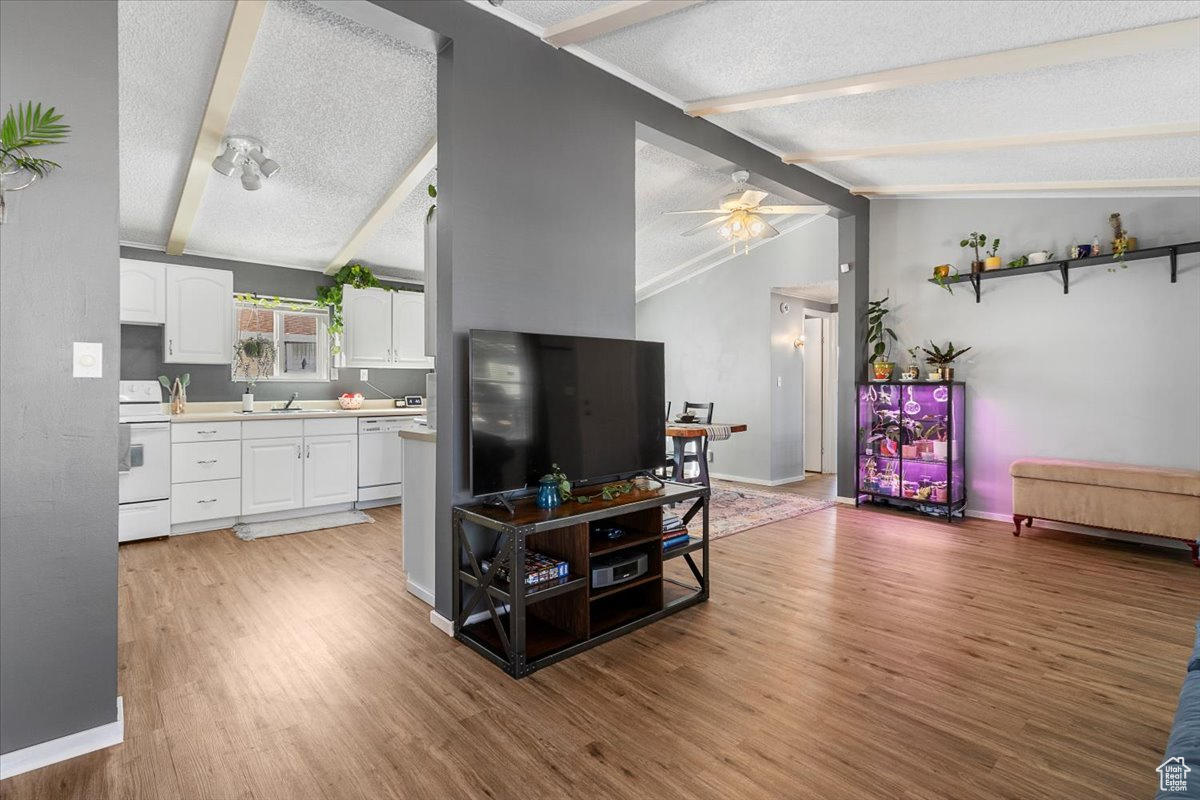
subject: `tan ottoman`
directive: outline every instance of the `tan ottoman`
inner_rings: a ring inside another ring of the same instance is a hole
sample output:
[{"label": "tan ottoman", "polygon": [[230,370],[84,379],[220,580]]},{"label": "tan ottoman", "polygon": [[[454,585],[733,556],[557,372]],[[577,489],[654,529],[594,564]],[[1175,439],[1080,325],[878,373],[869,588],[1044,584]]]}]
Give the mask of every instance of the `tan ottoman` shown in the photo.
[{"label": "tan ottoman", "polygon": [[1021,459],[1012,463],[1014,535],[1019,535],[1022,520],[1030,527],[1034,518],[1044,519],[1182,540],[1190,545],[1194,565],[1200,566],[1200,471],[1057,459]]}]

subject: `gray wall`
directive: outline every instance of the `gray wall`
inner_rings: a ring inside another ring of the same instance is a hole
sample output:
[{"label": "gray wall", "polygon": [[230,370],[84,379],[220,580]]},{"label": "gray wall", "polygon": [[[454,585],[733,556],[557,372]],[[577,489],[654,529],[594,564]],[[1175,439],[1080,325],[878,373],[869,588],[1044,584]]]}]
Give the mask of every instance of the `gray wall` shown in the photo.
[{"label": "gray wall", "polygon": [[[189,401],[236,401],[245,390],[245,384],[232,381],[229,366],[214,365],[163,363],[162,326],[122,325],[121,330],[121,380],[152,380],[163,374],[173,377],[186,372],[192,377],[187,393]],[[188,255],[172,256],[159,252],[129,247],[120,247],[121,257],[233,271],[234,291],[303,299],[315,299],[317,287],[331,285],[332,281],[320,272]],[[345,368],[338,371],[338,379],[328,382],[259,382],[254,391],[256,401],[286,400],[297,391],[301,399],[333,399],[345,392],[360,392],[368,398],[381,399],[380,394],[359,380],[359,369]],[[371,369],[369,373],[369,382],[394,398],[408,394],[425,395],[425,370]]]},{"label": "gray wall", "polygon": [[[1068,295],[1064,295],[1058,272],[1004,278],[983,283],[982,303],[976,304],[969,285],[956,287],[953,296],[926,281],[933,265],[949,262],[969,270],[969,257],[957,244],[964,234],[977,229],[1001,238],[1004,261],[1041,248],[1065,254],[1073,241],[1090,243],[1094,234],[1106,241],[1107,214],[1118,210],[1141,246],[1200,240],[1200,198],[1119,198],[1099,199],[890,200],[873,203],[871,296],[891,295],[895,329],[905,347],[931,338],[973,348],[957,366],[956,376],[967,382],[969,510],[1002,515],[1011,514],[1010,462],[1028,456],[1075,458],[1200,469],[1200,418],[1196,413],[1200,381],[1195,350],[1200,338],[1200,255],[1179,256],[1179,283],[1170,284],[1167,260],[1137,261],[1109,273],[1102,265],[1071,272]],[[902,364],[908,359],[902,347],[893,350],[893,359]]]},{"label": "gray wall", "polygon": [[840,187],[800,169],[704,120],[689,118],[679,110],[465,2],[372,0],[377,4],[454,40],[439,57],[438,400],[438,448],[437,611],[450,612],[450,507],[470,496],[467,469],[466,335],[471,328],[493,327],[626,337],[634,334],[634,152],[636,123],[644,124],[834,206],[865,215],[869,204]]},{"label": "gray wall", "polygon": [[[717,421],[747,423],[748,430],[711,445],[713,474],[771,483],[802,477],[803,444],[803,374],[799,355],[791,344],[797,334],[787,336],[788,324],[802,325],[802,301],[772,294],[775,287],[833,280],[837,274],[837,220],[823,217],[636,304],[637,338],[665,342],[667,397],[679,408],[684,400],[713,402]],[[786,317],[779,312],[778,303],[786,299],[793,309]],[[783,387],[776,385],[778,376],[783,376]]]},{"label": "gray wall", "polygon": [[[8,752],[115,721],[117,686],[117,501],[118,247],[117,3],[99,0],[51,3],[8,0],[0,4],[0,93],[6,108],[29,99],[57,106],[73,129],[68,144],[43,149],[64,168],[29,190],[8,195],[9,221],[0,228],[0,398],[4,419],[0,431],[0,679],[0,752]],[[73,341],[101,342],[104,348],[103,379],[71,378]]]}]

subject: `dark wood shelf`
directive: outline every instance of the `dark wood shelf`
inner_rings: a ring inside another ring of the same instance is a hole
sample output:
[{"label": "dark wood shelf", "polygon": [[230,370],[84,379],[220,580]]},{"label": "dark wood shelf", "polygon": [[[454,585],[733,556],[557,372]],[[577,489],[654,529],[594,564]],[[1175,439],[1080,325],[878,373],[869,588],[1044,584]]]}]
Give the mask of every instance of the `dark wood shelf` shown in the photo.
[{"label": "dark wood shelf", "polygon": [[[586,576],[572,574],[565,577],[528,586],[525,596],[525,603],[529,605],[573,591],[585,588],[588,582]],[[511,603],[512,599],[508,583],[497,580],[489,587],[489,594],[505,603]],[[468,569],[460,569],[459,574],[460,580],[465,584],[472,587],[478,587],[478,582]]]},{"label": "dark wood shelf", "polygon": [[589,545],[589,555],[593,557],[608,554],[628,548],[634,547],[661,539],[661,533],[640,531],[628,531],[625,536],[614,540],[591,538]]},{"label": "dark wood shelf", "polygon": [[[528,617],[525,624],[526,644],[527,657],[531,659],[539,658],[583,641],[584,637],[577,636],[544,620],[534,617]],[[504,650],[493,620],[489,618],[462,628],[460,633],[487,647],[498,656],[504,657]],[[499,618],[507,631],[508,615],[503,613]]]},{"label": "dark wood shelf", "polygon": [[702,539],[694,539],[685,544],[677,545],[663,551],[663,559],[666,560],[684,555],[702,549],[704,543]]},{"label": "dark wood shelf", "polygon": [[592,602],[606,598],[631,588],[643,585],[654,581],[661,580],[661,572],[657,573],[649,573],[632,580],[613,586],[607,587],[597,590],[593,589],[588,601]]},{"label": "dark wood shelf", "polygon": [[[950,284],[970,283],[974,290],[976,302],[981,302],[981,281],[1015,276],[1049,272],[1061,273],[1064,294],[1069,293],[1069,271],[1078,268],[1101,265],[1111,266],[1122,262],[1113,254],[1083,257],[1082,258],[1050,260],[1044,263],[1009,268],[1005,267],[981,272],[967,273],[943,279],[941,283]],[[1124,253],[1124,262],[1166,257],[1170,259],[1170,283],[1177,283],[1177,255],[1200,252],[1200,242],[1188,242],[1140,249]],[[930,283],[938,284],[937,278],[929,278]]]},{"label": "dark wood shelf", "polygon": [[654,612],[654,609],[640,605],[627,606],[606,608],[600,613],[593,615],[591,622],[591,635],[595,637],[600,636],[610,631],[637,620]]}]

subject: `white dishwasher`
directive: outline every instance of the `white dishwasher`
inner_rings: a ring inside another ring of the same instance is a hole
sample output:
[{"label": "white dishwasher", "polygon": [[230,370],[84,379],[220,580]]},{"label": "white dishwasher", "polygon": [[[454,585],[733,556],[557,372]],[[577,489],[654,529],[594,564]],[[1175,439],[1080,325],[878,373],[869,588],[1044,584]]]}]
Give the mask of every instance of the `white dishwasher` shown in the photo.
[{"label": "white dishwasher", "polygon": [[400,436],[403,417],[382,417],[378,418],[363,418],[359,419],[358,476],[358,501],[399,500],[402,496],[403,465],[402,458],[402,440]]}]

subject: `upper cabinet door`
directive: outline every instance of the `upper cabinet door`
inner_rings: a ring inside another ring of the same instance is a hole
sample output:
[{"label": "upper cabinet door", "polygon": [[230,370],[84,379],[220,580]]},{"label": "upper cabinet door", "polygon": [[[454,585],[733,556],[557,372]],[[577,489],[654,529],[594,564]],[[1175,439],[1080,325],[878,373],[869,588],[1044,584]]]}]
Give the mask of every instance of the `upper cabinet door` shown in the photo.
[{"label": "upper cabinet door", "polygon": [[423,293],[403,291],[392,292],[392,346],[394,366],[427,369],[431,368],[431,360],[425,355],[425,297]]},{"label": "upper cabinet door", "polygon": [[391,293],[381,289],[356,289],[346,285],[343,290],[342,312],[344,329],[343,336],[345,360],[348,367],[386,367],[391,365],[392,329],[392,308]]},{"label": "upper cabinet door", "polygon": [[233,301],[233,273],[228,271],[171,265],[166,267],[166,316],[163,361],[169,363],[216,364],[228,364],[232,361],[233,338],[232,323]]},{"label": "upper cabinet door", "polygon": [[165,320],[166,288],[166,264],[120,258],[120,322],[124,324],[163,324]]}]

